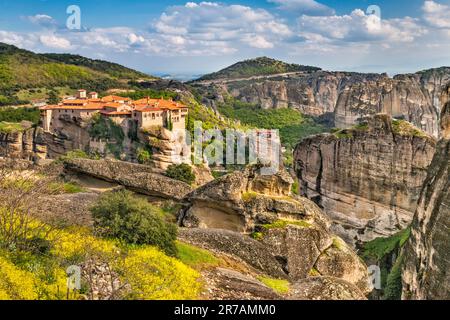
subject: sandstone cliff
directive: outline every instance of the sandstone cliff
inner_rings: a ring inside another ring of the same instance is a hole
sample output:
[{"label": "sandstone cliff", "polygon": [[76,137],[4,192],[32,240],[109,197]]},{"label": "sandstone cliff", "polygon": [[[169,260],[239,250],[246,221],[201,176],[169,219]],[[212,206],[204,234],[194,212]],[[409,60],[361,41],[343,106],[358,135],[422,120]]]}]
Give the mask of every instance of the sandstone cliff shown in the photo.
[{"label": "sandstone cliff", "polygon": [[204,95],[204,103],[215,108],[218,104],[223,103],[225,96],[230,95],[242,101],[259,105],[263,108],[294,108],[306,114],[316,116],[327,114],[332,114],[336,127],[347,128],[357,123],[359,118],[378,113],[386,113],[394,117],[405,119],[428,133],[437,137],[439,133],[439,113],[445,99],[445,88],[450,82],[450,68],[439,68],[419,72],[414,74],[397,75],[393,79],[384,74],[363,74],[359,73],[318,71],[289,74],[264,78],[214,81],[209,83],[201,82],[193,83]]},{"label": "sandstone cliff", "polygon": [[0,133],[0,157],[5,157],[15,159],[23,159],[28,160],[45,159],[47,151],[46,145],[43,140],[43,130],[40,128],[34,128],[31,122],[23,121],[20,125],[21,129],[16,130],[9,132]]},{"label": "sandstone cliff", "polygon": [[434,139],[404,121],[393,121],[386,115],[381,114],[369,118],[362,124],[352,129],[342,130],[333,134],[324,134],[306,138],[297,145],[294,154],[294,165],[299,181],[301,194],[317,203],[334,222],[334,230],[350,243],[365,242],[378,237],[391,235],[407,227],[411,223],[427,168],[431,161],[435,146]]},{"label": "sandstone cliff", "polygon": [[449,271],[450,251],[449,231],[450,227],[450,102],[443,110],[441,119],[443,138],[438,144],[435,155],[429,169],[419,201],[418,206],[412,226],[411,237],[404,250],[403,287],[403,299],[450,299],[450,275]]},{"label": "sandstone cliff", "polygon": [[180,237],[184,241],[239,258],[264,273],[277,278],[286,278],[295,283],[300,282],[310,277],[325,276],[337,278],[358,288],[359,296],[363,296],[362,292],[368,293],[368,283],[367,268],[353,251],[345,242],[330,232],[330,222],[313,202],[305,198],[293,197],[291,193],[292,179],[284,170],[270,176],[260,175],[258,167],[251,167],[239,172],[235,172],[210,183],[194,191],[184,199],[185,207],[179,214],[180,225],[188,228],[180,230]]}]

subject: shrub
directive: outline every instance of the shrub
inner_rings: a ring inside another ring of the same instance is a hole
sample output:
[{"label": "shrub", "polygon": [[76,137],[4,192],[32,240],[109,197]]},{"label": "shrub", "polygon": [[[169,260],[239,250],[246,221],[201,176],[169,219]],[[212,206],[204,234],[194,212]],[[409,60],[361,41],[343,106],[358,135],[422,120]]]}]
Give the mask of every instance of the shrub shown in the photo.
[{"label": "shrub", "polygon": [[187,164],[180,164],[178,165],[170,165],[166,171],[166,176],[186,183],[190,185],[194,183],[196,177],[192,170],[191,166]]},{"label": "shrub", "polygon": [[176,255],[176,249],[175,242],[177,233],[176,226],[164,220],[164,215],[161,210],[153,206],[143,199],[135,197],[130,191],[113,192],[105,193],[91,209],[93,215],[95,228],[103,236],[116,238],[130,244],[147,244],[156,246],[165,252],[169,255]]},{"label": "shrub", "polygon": [[137,159],[140,164],[147,164],[151,163],[151,154],[149,150],[143,148],[139,148],[137,151]]}]

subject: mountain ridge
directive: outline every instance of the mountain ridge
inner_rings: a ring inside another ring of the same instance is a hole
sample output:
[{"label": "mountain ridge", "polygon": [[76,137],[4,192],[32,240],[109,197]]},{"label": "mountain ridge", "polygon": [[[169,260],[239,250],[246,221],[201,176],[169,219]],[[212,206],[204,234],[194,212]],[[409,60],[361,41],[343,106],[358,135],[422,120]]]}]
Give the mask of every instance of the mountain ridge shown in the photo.
[{"label": "mountain ridge", "polygon": [[258,57],[258,58],[243,60],[216,72],[204,75],[195,81],[200,81],[224,79],[234,79],[244,77],[256,76],[273,75],[294,72],[308,72],[321,70],[321,68],[288,63],[270,58],[266,57]]}]

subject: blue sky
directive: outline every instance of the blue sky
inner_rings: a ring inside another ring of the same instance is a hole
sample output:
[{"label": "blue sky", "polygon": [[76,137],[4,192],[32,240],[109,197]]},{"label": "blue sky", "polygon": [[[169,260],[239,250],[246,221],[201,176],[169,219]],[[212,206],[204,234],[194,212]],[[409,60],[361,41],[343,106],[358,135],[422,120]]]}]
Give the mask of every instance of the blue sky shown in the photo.
[{"label": "blue sky", "polygon": [[[391,74],[409,72],[450,64],[450,0],[418,0],[402,1],[374,0],[258,0],[189,1],[169,0],[162,1],[142,0],[69,0],[1,0],[0,5],[0,41],[38,52],[68,52],[117,62],[150,73],[197,74],[214,71],[240,60],[264,55],[301,64],[315,65],[330,70],[344,70],[368,72],[387,72]],[[69,5],[78,5],[81,11],[81,30],[69,30],[66,26],[67,15],[66,10]],[[380,14],[374,13],[367,8],[376,4]]]}]

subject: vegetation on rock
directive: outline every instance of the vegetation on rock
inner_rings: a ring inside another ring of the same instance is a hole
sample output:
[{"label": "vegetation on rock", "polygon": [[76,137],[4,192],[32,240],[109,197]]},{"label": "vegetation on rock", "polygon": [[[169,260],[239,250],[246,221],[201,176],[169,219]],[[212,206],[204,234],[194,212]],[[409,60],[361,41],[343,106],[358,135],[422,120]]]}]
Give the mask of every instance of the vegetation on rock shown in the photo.
[{"label": "vegetation on rock", "polygon": [[381,298],[387,300],[397,300],[401,299],[402,284],[401,281],[401,271],[403,264],[403,257],[401,253],[401,250],[409,238],[410,236],[410,228],[408,228],[388,238],[377,238],[365,244],[361,250],[360,255],[365,260],[368,265],[373,264],[377,264],[381,270]]},{"label": "vegetation on rock", "polygon": [[277,279],[261,276],[257,278],[268,287],[272,289],[276,292],[280,294],[284,294],[288,293],[290,288],[290,283],[288,282],[290,281]]},{"label": "vegetation on rock", "polygon": [[91,209],[94,220],[94,224],[98,233],[103,236],[118,239],[129,244],[136,244],[140,245],[144,244],[156,246],[165,252],[166,254],[174,256],[177,252],[175,242],[177,234],[177,230],[175,225],[165,221],[164,213],[158,208],[150,204],[144,199],[138,198],[128,191],[121,191],[117,192],[110,192],[103,194],[95,205]]},{"label": "vegetation on rock", "polygon": [[167,177],[187,183],[187,184],[191,185],[195,182],[195,178],[196,178],[191,166],[187,164],[181,164],[177,165],[173,164],[168,167],[165,174]]}]

